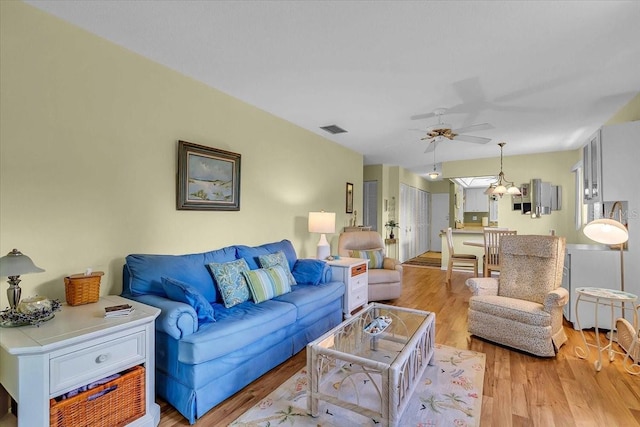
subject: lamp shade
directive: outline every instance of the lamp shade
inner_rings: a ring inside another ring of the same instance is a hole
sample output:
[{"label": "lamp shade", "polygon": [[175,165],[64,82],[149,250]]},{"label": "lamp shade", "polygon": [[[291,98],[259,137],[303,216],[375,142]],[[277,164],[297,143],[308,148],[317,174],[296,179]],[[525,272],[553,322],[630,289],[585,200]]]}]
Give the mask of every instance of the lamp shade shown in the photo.
[{"label": "lamp shade", "polygon": [[17,249],[13,249],[10,253],[0,258],[0,277],[11,277],[29,273],[45,272],[46,271],[36,266],[30,258],[22,253]]},{"label": "lamp shade", "polygon": [[312,233],[335,233],[335,213],[327,212],[309,212],[308,225],[308,231]]},{"label": "lamp shade", "polygon": [[589,238],[600,243],[610,245],[620,244],[625,242],[629,239],[628,231],[624,225],[616,220],[603,218],[592,221],[585,226],[583,233]]}]

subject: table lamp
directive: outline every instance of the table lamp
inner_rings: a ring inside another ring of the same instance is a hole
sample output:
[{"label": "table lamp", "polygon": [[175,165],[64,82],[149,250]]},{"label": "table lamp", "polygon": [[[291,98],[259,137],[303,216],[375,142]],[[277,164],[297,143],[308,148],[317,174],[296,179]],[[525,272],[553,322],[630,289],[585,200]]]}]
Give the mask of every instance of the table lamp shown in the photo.
[{"label": "table lamp", "polygon": [[19,276],[23,274],[42,272],[46,271],[36,266],[30,258],[22,253],[18,249],[14,249],[6,255],[0,258],[0,277],[8,277],[9,288],[7,290],[7,295],[9,303],[11,309],[14,310],[20,301],[21,293],[21,289],[19,285],[21,281]]},{"label": "table lamp", "polygon": [[322,212],[310,212],[308,220],[308,231],[311,233],[321,233],[320,241],[318,241],[316,258],[322,260],[327,259],[330,255],[330,246],[326,238],[325,233],[335,233],[335,213],[320,211]]}]

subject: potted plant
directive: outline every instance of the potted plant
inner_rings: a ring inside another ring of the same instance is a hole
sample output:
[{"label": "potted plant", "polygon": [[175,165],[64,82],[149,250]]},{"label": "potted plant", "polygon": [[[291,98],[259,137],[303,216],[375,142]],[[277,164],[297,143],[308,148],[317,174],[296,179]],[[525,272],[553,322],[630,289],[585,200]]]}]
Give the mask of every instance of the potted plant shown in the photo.
[{"label": "potted plant", "polygon": [[385,227],[389,229],[389,237],[390,239],[394,239],[395,238],[394,234],[394,230],[395,228],[399,228],[399,225],[395,220],[391,219],[386,222],[385,225]]}]

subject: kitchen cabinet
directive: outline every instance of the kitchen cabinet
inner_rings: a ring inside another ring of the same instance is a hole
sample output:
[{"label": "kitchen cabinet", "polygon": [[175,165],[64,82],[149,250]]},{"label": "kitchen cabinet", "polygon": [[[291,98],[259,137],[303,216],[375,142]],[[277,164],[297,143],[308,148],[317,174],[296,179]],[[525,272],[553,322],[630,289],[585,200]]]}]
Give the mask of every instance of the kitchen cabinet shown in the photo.
[{"label": "kitchen cabinet", "polygon": [[601,129],[599,129],[589,140],[583,147],[583,200],[584,204],[601,202],[602,176],[602,158]]},{"label": "kitchen cabinet", "polygon": [[465,196],[464,212],[489,212],[489,197],[484,193],[485,189],[483,188],[469,188],[464,190]]}]

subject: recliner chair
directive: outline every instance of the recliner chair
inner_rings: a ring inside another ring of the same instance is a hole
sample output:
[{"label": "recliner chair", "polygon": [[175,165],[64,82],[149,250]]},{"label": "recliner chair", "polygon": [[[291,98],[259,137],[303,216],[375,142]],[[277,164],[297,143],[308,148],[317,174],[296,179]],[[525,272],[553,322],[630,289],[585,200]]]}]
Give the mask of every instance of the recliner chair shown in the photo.
[{"label": "recliner chair", "polygon": [[[374,301],[389,300],[398,298],[402,290],[402,266],[399,260],[384,256],[382,262],[382,268],[373,268],[369,267],[368,276],[368,301]],[[385,251],[384,241],[379,233],[375,231],[354,231],[340,233],[338,245],[338,255],[345,257],[352,257],[352,251]]]},{"label": "recliner chair", "polygon": [[499,255],[501,267],[499,278],[475,278],[467,279],[466,284],[475,294],[469,299],[468,320],[468,331],[473,335],[539,356],[553,357],[558,349],[568,340],[563,327],[563,306],[569,301],[569,292],[561,287],[565,252],[565,237],[534,235],[506,235],[501,238]]}]

